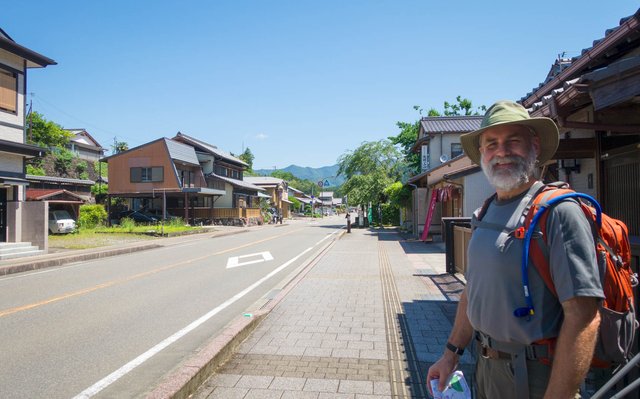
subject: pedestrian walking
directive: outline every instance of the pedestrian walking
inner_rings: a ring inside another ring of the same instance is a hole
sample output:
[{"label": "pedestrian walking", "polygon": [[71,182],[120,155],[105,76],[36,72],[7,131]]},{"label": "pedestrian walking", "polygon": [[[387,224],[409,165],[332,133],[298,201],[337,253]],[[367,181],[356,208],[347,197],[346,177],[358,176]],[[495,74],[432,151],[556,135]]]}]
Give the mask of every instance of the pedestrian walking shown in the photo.
[{"label": "pedestrian walking", "polygon": [[[468,249],[467,285],[460,298],[454,324],[442,356],[428,371],[427,382],[438,378],[442,390],[448,376],[456,369],[459,358],[474,338],[479,352],[475,381],[478,398],[580,398],[578,391],[591,363],[600,321],[598,306],[604,296],[597,266],[592,229],[578,203],[572,200],[563,201],[548,211],[546,230],[549,246],[548,261],[557,296],[552,293],[538,273],[529,269],[528,286],[523,289],[524,277],[520,268],[524,242],[505,227],[522,223],[523,210],[542,184],[534,177],[537,168],[553,157],[559,142],[559,132],[554,122],[547,118],[532,118],[520,104],[501,100],[487,110],[480,129],[461,136],[463,150],[472,161],[480,166],[496,192],[483,208],[485,212],[474,230]],[[522,308],[525,303],[534,305]]]},{"label": "pedestrian walking", "polygon": [[346,213],[346,217],[345,215],[347,226],[347,233],[351,233],[351,221],[350,214],[347,209]]}]

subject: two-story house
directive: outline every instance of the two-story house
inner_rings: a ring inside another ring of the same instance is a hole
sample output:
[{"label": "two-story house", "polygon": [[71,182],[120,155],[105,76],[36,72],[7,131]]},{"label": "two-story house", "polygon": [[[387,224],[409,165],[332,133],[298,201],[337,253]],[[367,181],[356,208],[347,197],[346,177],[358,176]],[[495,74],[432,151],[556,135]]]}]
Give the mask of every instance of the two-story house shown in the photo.
[{"label": "two-story house", "polygon": [[45,149],[26,144],[25,94],[27,89],[27,69],[40,68],[56,64],[56,62],[17,43],[5,32],[0,29],[0,243],[30,241],[42,249],[47,250],[47,202],[26,203],[26,186],[27,186],[25,161],[30,158],[43,156]]},{"label": "two-story house", "polygon": [[213,145],[179,132],[173,139],[174,140],[192,146],[195,150],[199,162],[202,168],[208,187],[226,191],[224,195],[216,200],[213,216],[217,222],[227,223],[241,220],[248,224],[261,223],[260,206],[260,197],[267,197],[262,193],[265,189],[243,180],[244,172],[248,166],[245,162]]},{"label": "two-story house", "polygon": [[[488,196],[490,188],[479,168],[470,168],[471,162],[468,157],[464,156],[460,142],[460,136],[465,133],[476,130],[480,127],[483,116],[445,116],[443,117],[425,117],[421,118],[418,138],[412,150],[421,154],[421,173],[410,178],[407,184],[413,189],[411,206],[401,212],[406,226],[410,228],[414,236],[419,237],[424,232],[441,234],[441,218],[470,214],[476,208],[475,204]],[[468,191],[460,190],[461,182],[453,178],[464,177],[478,189]],[[461,175],[449,175],[460,170],[466,171]],[[425,229],[427,221],[430,225]]]},{"label": "two-story house", "polygon": [[91,136],[85,129],[64,129],[72,134],[67,148],[74,153],[79,158],[89,162],[94,162],[99,160],[104,154],[105,150],[96,139]]},{"label": "two-story house", "polygon": [[270,204],[277,212],[280,215],[284,218],[290,218],[290,206],[291,202],[288,198],[288,182],[282,179],[268,176],[252,176],[243,178],[245,181],[262,188],[266,190],[268,197],[269,195]]},{"label": "two-story house", "polygon": [[[107,162],[110,175],[108,197],[119,197],[125,199],[129,210],[141,211],[154,214],[165,218],[169,215],[178,216],[191,224],[210,222],[214,219],[213,211],[216,200],[226,194],[223,188],[209,188],[194,147],[168,138],[162,138],[102,159]],[[117,217],[110,209],[111,217]]]}]

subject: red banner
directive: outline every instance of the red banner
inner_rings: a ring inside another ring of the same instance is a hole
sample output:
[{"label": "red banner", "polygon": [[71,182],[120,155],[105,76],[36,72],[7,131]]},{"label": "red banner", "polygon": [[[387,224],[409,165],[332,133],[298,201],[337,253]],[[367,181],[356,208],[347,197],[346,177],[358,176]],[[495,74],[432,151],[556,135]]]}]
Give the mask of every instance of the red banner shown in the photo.
[{"label": "red banner", "polygon": [[423,231],[420,238],[421,241],[426,241],[428,234],[433,215],[435,208],[438,196],[439,189],[432,189],[432,194],[428,209],[424,226]]}]

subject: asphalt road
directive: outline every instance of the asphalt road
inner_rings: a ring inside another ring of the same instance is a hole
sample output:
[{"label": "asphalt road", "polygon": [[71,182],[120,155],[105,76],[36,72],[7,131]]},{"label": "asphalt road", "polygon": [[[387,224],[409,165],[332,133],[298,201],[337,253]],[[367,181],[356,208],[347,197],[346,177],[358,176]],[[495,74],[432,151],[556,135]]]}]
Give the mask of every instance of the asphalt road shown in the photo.
[{"label": "asphalt road", "polygon": [[345,220],[336,216],[313,222],[300,222],[254,229],[247,233],[215,238],[200,235],[168,247],[40,271],[0,277],[0,398],[71,398],[75,397],[124,398],[143,397],[166,375],[223,329],[233,319],[244,314],[255,302],[272,294],[274,287],[337,235]]}]

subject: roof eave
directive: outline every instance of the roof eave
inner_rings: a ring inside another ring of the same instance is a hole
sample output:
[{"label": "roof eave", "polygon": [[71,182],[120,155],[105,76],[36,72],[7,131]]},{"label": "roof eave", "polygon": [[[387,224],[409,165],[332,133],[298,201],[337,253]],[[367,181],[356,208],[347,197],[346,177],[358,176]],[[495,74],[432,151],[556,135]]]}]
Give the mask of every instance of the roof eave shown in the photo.
[{"label": "roof eave", "polygon": [[51,65],[58,65],[55,61],[47,57],[27,48],[7,39],[0,37],[0,49],[5,50],[23,58],[30,62],[27,67],[31,68],[38,67],[45,67]]}]

